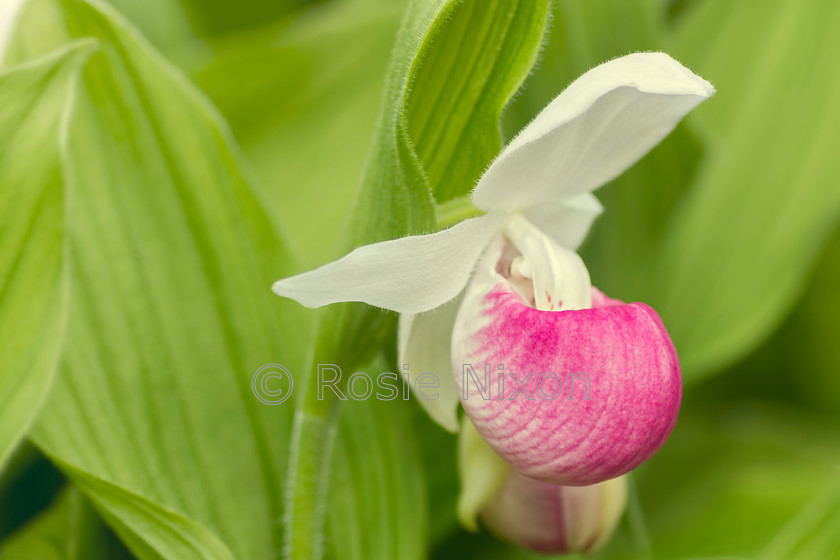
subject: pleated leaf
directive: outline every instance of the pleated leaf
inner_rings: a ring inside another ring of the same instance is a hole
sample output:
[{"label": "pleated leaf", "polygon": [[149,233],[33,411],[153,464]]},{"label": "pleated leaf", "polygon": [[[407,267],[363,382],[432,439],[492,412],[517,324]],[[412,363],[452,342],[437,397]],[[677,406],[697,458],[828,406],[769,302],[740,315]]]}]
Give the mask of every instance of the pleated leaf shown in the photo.
[{"label": "pleated leaf", "polygon": [[89,40],[28,64],[4,69],[0,75],[0,271],[0,384],[0,471],[36,416],[51,386],[65,331],[67,298],[65,244],[65,206],[67,197],[62,178],[59,147],[63,119],[69,103],[71,87],[80,63],[95,46]]},{"label": "pleated leaf", "polygon": [[840,161],[835,150],[840,141],[840,72],[840,5],[829,0],[797,2],[751,0],[735,4],[716,0],[700,5],[679,30],[677,57],[717,86],[718,96],[696,114],[698,127],[711,142],[696,181],[663,235],[665,244],[652,269],[650,301],[660,312],[673,337],[688,379],[709,373],[748,353],[777,326],[798,296],[812,264],[840,216]]},{"label": "pleated leaf", "polygon": [[20,56],[71,36],[92,36],[100,40],[101,49],[87,64],[64,146],[65,182],[72,195],[69,210],[69,253],[73,263],[68,338],[57,381],[34,435],[35,442],[75,480],[109,523],[140,558],[275,558],[280,545],[281,488],[290,427],[291,406],[264,406],[252,395],[251,376],[263,363],[279,362],[296,371],[307,324],[269,290],[270,282],[293,268],[262,202],[240,169],[240,158],[216,112],[112,9],[94,2],[63,0],[30,2],[23,23],[51,33],[28,34],[10,51]]}]

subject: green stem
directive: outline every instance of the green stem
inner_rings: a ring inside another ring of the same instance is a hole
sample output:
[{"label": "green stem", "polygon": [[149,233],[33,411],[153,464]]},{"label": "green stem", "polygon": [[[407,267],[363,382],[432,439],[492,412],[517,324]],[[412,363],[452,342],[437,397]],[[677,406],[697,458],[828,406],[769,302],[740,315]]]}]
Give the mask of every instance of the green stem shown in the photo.
[{"label": "green stem", "polygon": [[323,555],[324,519],[332,450],[337,430],[341,401],[333,391],[327,390],[319,396],[317,366],[319,360],[332,359],[326,363],[336,363],[339,356],[348,369],[364,363],[375,355],[382,346],[385,334],[391,332],[395,316],[378,311],[349,304],[343,304],[320,316],[317,323],[315,341],[309,360],[308,372],[296,405],[285,493],[284,540],[283,559],[288,560],[320,560]]},{"label": "green stem", "polygon": [[284,500],[284,534],[283,559],[288,560],[320,560],[323,555],[323,541],[325,508],[332,450],[336,434],[341,402],[332,391],[325,391],[323,395],[318,394],[318,375],[315,371],[318,357],[339,355],[332,333],[338,332],[335,321],[343,317],[344,308],[338,308],[336,314],[328,316],[321,315],[316,323],[314,342],[307,361],[309,365],[306,377],[296,404]]},{"label": "green stem", "polygon": [[309,384],[303,404],[296,412],[294,421],[290,460],[285,500],[286,504],[284,558],[288,560],[319,560],[323,555],[323,529],[326,495],[329,479],[330,459],[335,437],[341,402],[334,398],[321,401],[317,399],[316,388]]}]

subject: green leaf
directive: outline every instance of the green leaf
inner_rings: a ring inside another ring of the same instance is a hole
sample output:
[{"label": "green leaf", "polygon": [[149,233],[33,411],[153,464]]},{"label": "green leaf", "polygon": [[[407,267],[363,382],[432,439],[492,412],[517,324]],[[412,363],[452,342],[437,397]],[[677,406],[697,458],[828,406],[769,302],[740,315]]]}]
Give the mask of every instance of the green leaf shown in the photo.
[{"label": "green leaf", "polygon": [[334,257],[357,190],[382,97],[383,81],[390,51],[402,12],[400,4],[374,3],[369,9],[354,2],[335,2],[301,13],[297,17],[214,42],[212,55],[198,61],[191,76],[226,117],[251,166],[267,190],[302,269],[309,269]]},{"label": "green leaf", "polygon": [[533,66],[540,48],[548,17],[548,2],[539,0],[511,2],[493,1],[418,1],[410,3],[394,49],[381,113],[353,222],[353,240],[359,244],[428,231],[434,227],[434,201],[442,202],[468,193],[480,175],[500,149],[498,117]]},{"label": "green leaf", "polygon": [[[338,430],[332,476],[326,504],[327,510],[328,546],[327,557],[339,560],[393,559],[406,560],[427,558],[427,511],[424,475],[413,444],[415,428],[411,423],[411,405],[400,400],[401,396],[392,401],[349,402],[343,408]],[[373,378],[381,372],[369,368],[368,372]]]},{"label": "green leaf", "polygon": [[106,0],[127,18],[158,48],[168,50],[180,47],[194,39],[195,35],[185,5],[187,0],[146,0],[139,2],[132,0]]},{"label": "green leaf", "polygon": [[270,1],[258,0],[244,0],[237,2],[231,2],[224,0],[180,0],[186,7],[200,32],[204,34],[217,34],[246,29],[272,19],[279,18],[308,5],[316,4],[320,0],[274,0]]},{"label": "green leaf", "polygon": [[806,288],[804,297],[795,307],[793,312],[780,329],[767,343],[777,350],[770,363],[795,373],[797,381],[794,395],[814,408],[820,408],[833,416],[840,406],[840,377],[835,372],[840,371],[840,347],[836,342],[836,324],[840,308],[840,292],[837,288],[840,283],[840,229],[838,229],[826,246],[814,272],[813,277]]},{"label": "green leaf", "polygon": [[[291,406],[263,406],[251,392],[251,375],[265,362],[279,362],[298,372],[306,345],[307,319],[269,290],[272,281],[293,269],[264,205],[240,169],[240,158],[216,112],[113,10],[98,3],[64,0],[58,3],[66,29],[55,28],[44,40],[69,35],[98,37],[103,47],[87,66],[65,146],[67,186],[72,192],[69,237],[73,265],[69,337],[59,379],[33,436],[37,444],[69,470],[74,468],[77,482],[120,534],[136,534],[128,543],[141,558],[184,557],[178,543],[178,524],[191,525],[189,547],[196,557],[225,558],[228,551],[238,558],[275,558],[281,539],[281,487],[291,422]],[[43,2],[30,5],[29,17],[42,15]],[[143,501],[126,505],[132,495]]]},{"label": "green leaf", "polygon": [[484,170],[502,148],[498,123],[503,109],[531,71],[541,47],[548,19],[548,1],[510,2],[486,1],[450,4],[452,13],[440,28],[433,27],[428,30],[426,39],[419,47],[407,82],[414,94],[407,94],[403,111],[410,138],[436,200],[440,203],[469,194]]},{"label": "green leaf", "polygon": [[18,532],[0,545],[0,558],[7,560],[86,560],[92,558],[113,558],[117,551],[113,541],[109,540],[107,529],[77,488],[71,486],[64,491],[49,508]]},{"label": "green leaf", "polygon": [[[688,403],[689,414],[682,414],[674,434],[660,453],[638,472],[642,505],[645,511],[656,558],[723,556],[757,557],[770,545],[781,552],[797,541],[796,536],[810,529],[817,530],[837,512],[837,466],[840,456],[835,423],[826,423],[805,413],[773,403],[747,403],[741,398],[736,401],[715,406],[694,400]],[[706,398],[718,402],[728,386],[726,377],[721,376],[719,386],[710,389]],[[792,558],[832,558],[831,554]],[[783,559],[787,556],[771,554],[770,558]],[[797,516],[804,520],[790,523]]]},{"label": "green leaf", "polygon": [[49,506],[66,485],[66,477],[44,456],[35,447],[29,440],[23,440],[7,463],[0,481],[0,542],[19,530]]},{"label": "green leaf", "polygon": [[71,46],[44,59],[3,70],[0,74],[0,268],[3,272],[0,282],[0,442],[0,470],[35,418],[51,386],[64,335],[66,319],[65,242],[65,195],[60,164],[59,139],[71,86],[81,62],[94,47],[89,40]]},{"label": "green leaf", "polygon": [[111,483],[57,461],[74,481],[98,506],[103,516],[127,545],[141,558],[216,559],[234,560],[234,556],[215,534],[180,514],[166,509],[151,501]]},{"label": "green leaf", "polygon": [[457,517],[457,500],[459,492],[457,449],[457,436],[440,428],[421,407],[416,407],[415,413],[411,421],[426,483],[429,506],[429,530],[427,538],[430,548],[434,549],[452,533],[460,529]]},{"label": "green leaf", "polygon": [[[803,297],[777,333],[753,356],[738,369],[750,368],[753,378],[745,380],[753,388],[757,382],[766,384],[785,397],[799,403],[813,415],[820,411],[829,419],[834,419],[840,398],[840,381],[835,373],[840,362],[834,327],[840,304],[840,294],[837,289],[840,272],[840,231],[836,231],[825,248]],[[836,540],[840,532],[840,472],[824,481],[817,479],[821,484],[806,503],[803,495],[803,506],[768,542],[759,558],[763,560],[782,559],[836,558],[840,553],[840,543]],[[773,377],[768,379],[768,372],[773,372]]]},{"label": "green leaf", "polygon": [[826,483],[825,487],[821,488],[813,499],[800,510],[795,517],[774,536],[760,556],[761,560],[809,558],[834,558],[840,553],[840,472]]},{"label": "green leaf", "polygon": [[751,351],[781,320],[796,299],[819,250],[840,216],[840,163],[835,148],[840,142],[840,106],[835,102],[840,94],[840,6],[830,0],[798,2],[748,0],[737,3],[713,0],[700,5],[679,30],[677,54],[688,66],[715,84],[718,94],[694,116],[713,145],[701,168],[696,183],[681,204],[664,236],[665,243],[652,268],[649,300],[659,310],[674,339],[688,380],[714,371]]}]

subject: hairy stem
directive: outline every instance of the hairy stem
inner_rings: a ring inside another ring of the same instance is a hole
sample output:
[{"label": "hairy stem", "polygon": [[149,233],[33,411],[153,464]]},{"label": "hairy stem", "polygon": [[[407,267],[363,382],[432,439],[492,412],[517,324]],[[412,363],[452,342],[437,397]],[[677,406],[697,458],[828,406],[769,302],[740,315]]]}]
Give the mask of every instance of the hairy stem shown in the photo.
[{"label": "hairy stem", "polygon": [[319,560],[323,555],[323,529],[326,495],[329,479],[330,459],[334,442],[341,402],[334,398],[321,401],[317,400],[317,389],[313,383],[308,383],[302,405],[295,413],[290,461],[286,487],[285,538],[283,556],[286,560]]}]

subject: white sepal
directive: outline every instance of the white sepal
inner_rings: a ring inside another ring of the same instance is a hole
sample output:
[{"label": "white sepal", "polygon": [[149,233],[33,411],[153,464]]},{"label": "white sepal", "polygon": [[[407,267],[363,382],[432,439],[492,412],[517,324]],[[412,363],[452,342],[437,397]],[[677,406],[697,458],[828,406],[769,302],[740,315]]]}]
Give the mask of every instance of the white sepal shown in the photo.
[{"label": "white sepal", "polygon": [[484,210],[524,210],[548,202],[556,202],[596,188],[619,175],[661,141],[691,109],[714,93],[713,86],[664,53],[634,53],[602,64],[582,75],[557,97],[507,145],[481,178],[473,194],[474,205]]}]

